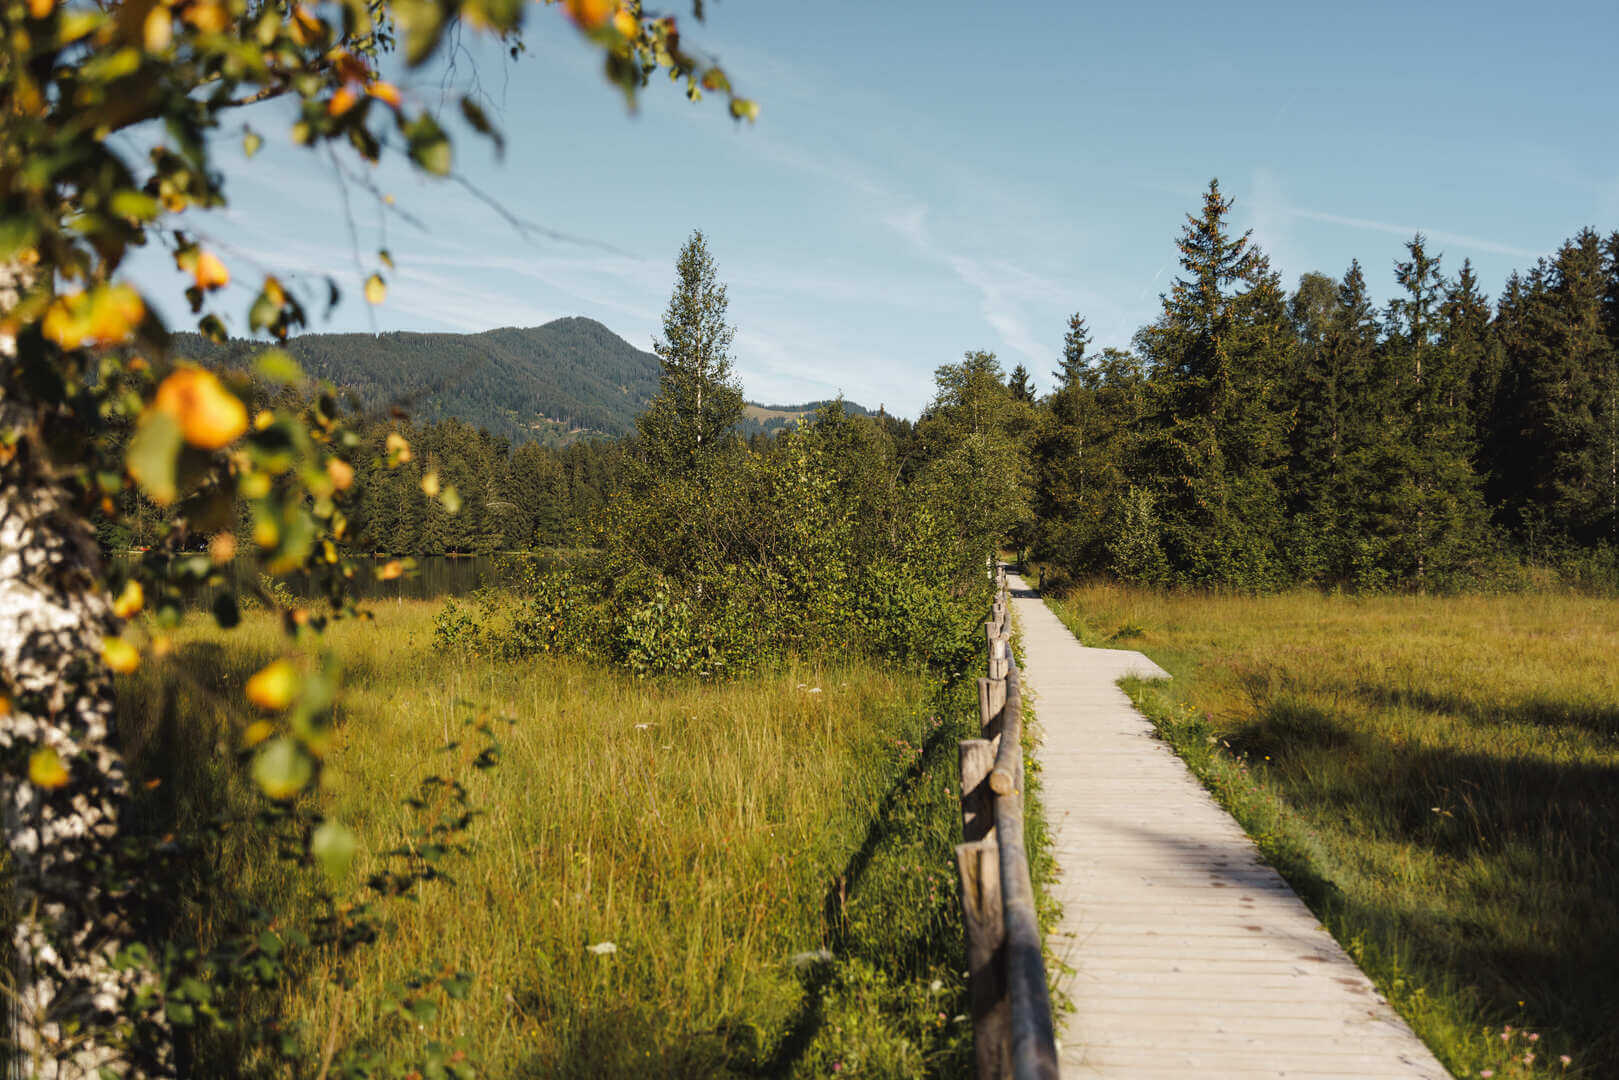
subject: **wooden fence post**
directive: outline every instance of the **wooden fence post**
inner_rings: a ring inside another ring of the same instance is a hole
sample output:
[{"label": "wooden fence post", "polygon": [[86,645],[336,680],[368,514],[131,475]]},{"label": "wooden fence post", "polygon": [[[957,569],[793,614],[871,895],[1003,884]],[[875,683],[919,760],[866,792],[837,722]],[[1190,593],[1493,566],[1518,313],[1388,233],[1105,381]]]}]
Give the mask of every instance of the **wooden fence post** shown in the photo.
[{"label": "wooden fence post", "polygon": [[[968,980],[978,1077],[982,1080],[999,1080],[1010,1075],[1011,1015],[1005,988],[1003,951],[1005,929],[1000,886],[1000,858],[994,833],[995,801],[987,780],[995,759],[994,747],[985,739],[959,741],[960,789],[964,842],[956,850],[967,942]],[[987,702],[987,680],[981,680],[982,702]]]},{"label": "wooden fence post", "polygon": [[993,681],[982,677],[977,680],[981,731],[981,738],[993,739],[999,730],[999,722],[998,709],[994,706],[993,689]]},{"label": "wooden fence post", "polygon": [[1011,1077],[1011,1016],[1004,975],[1004,917],[1000,885],[1000,856],[994,840],[960,844],[955,850],[962,891],[967,933],[968,975],[977,1075],[982,1080],[1000,1080]]}]

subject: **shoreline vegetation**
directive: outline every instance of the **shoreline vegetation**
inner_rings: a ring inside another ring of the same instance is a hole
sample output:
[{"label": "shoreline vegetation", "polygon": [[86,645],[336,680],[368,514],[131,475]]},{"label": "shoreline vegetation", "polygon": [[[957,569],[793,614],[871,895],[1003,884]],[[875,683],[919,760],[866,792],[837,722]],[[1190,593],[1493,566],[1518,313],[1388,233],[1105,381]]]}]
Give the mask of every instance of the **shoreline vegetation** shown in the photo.
[{"label": "shoreline vegetation", "polygon": [[1174,675],[1170,683],[1125,682],[1125,691],[1445,1064],[1459,1076],[1607,1076],[1619,1065],[1608,975],[1619,963],[1619,696],[1619,678],[1609,661],[1619,643],[1619,611],[1612,602],[1573,595],[1331,596],[1310,590],[1260,596],[1193,590],[1156,590],[1095,583],[1051,587],[1047,603],[1086,645],[1141,649]]}]

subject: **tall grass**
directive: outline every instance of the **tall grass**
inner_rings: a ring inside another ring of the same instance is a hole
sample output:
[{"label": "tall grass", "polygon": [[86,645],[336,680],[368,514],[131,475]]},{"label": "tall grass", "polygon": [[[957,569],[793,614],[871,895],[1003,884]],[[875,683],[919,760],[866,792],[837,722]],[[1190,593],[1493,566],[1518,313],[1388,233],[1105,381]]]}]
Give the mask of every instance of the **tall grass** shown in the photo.
[{"label": "tall grass", "polygon": [[[392,933],[349,965],[342,990],[330,956],[314,955],[263,1011],[303,1025],[307,1061],[318,1061],[324,1045],[405,1050],[429,1038],[465,1037],[486,1076],[957,1075],[970,1054],[959,915],[950,852],[959,835],[954,741],[976,726],[975,700],[965,679],[944,690],[926,676],[865,663],[802,663],[736,683],[644,682],[561,658],[509,664],[433,651],[432,604],[382,603],[375,623],[342,623],[331,637],[345,664],[345,689],[321,805],[355,828],[363,845],[357,880],[414,825],[406,799],[421,774],[453,773],[480,811],[471,852],[450,865],[453,878],[389,906]],[[249,716],[241,685],[281,644],[272,621],[261,616],[224,635],[200,623],[182,629],[174,652],[121,685],[122,710],[139,780],[159,780],[141,811],[189,829],[208,817],[253,805],[236,753]],[[228,891],[296,912],[310,885],[268,855],[251,830],[228,832],[208,872],[183,885],[187,931],[207,938],[211,898]],[[472,971],[476,975],[466,1000],[442,1000],[440,1022],[419,1030],[380,1009],[384,987],[422,971]],[[463,720],[474,714],[505,718],[499,767],[472,769]],[[246,1066],[219,1057],[199,1067],[230,1072]]]},{"label": "tall grass", "polygon": [[1077,588],[1051,606],[1087,644],[1143,649],[1175,676],[1170,684],[1126,684],[1130,694],[1456,1075],[1619,1075],[1619,984],[1619,767],[1619,606],[1610,601],[1550,594],[1491,597],[1343,597],[1304,593],[1257,598],[1092,586]]}]

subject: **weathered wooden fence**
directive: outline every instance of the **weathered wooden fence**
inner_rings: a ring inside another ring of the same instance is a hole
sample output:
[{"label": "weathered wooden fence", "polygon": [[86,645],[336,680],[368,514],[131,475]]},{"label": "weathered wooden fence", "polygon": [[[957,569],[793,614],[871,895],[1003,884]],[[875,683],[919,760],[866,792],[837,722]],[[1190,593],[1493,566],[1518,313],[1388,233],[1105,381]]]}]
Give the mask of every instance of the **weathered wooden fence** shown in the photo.
[{"label": "weathered wooden fence", "polygon": [[961,797],[964,842],[956,848],[967,934],[969,984],[979,1080],[1055,1080],[1059,1076],[1052,1016],[1027,853],[1024,845],[1022,724],[1023,702],[1017,667],[1010,646],[1010,618],[1005,570],[996,570],[996,598],[985,631],[989,675],[978,682],[982,738],[960,741]]}]

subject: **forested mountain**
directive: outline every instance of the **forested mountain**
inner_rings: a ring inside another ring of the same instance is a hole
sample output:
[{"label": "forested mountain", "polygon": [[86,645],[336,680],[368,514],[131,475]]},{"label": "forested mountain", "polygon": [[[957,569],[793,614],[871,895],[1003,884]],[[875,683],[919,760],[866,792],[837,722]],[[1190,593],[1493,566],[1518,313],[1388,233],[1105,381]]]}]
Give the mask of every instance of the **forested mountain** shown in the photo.
[{"label": "forested mountain", "polygon": [[[476,334],[390,332],[381,334],[307,334],[291,339],[287,347],[308,374],[352,391],[367,412],[380,412],[401,403],[418,422],[459,419],[517,444],[528,440],[555,446],[593,435],[621,436],[633,430],[634,420],[657,390],[660,370],[657,356],[637,349],[595,320],[570,316],[533,328],[502,328]],[[245,365],[263,344],[235,340],[218,347],[194,335],[186,335],[178,351],[221,366]]]},{"label": "forested mountain", "polygon": [[[287,347],[310,375],[355,393],[366,412],[379,413],[398,403],[421,423],[457,419],[518,445],[529,440],[556,447],[584,438],[627,435],[659,386],[659,358],[634,347],[601,323],[582,317],[567,317],[533,328],[501,328],[475,334],[392,332],[377,334],[307,334],[292,338]],[[778,431],[813,414],[825,401],[793,405],[747,404],[738,430],[745,436]],[[217,366],[246,366],[264,344],[236,339],[219,346],[193,334],[181,334],[177,351]],[[863,407],[846,401],[844,408],[851,415],[872,415]]]}]

